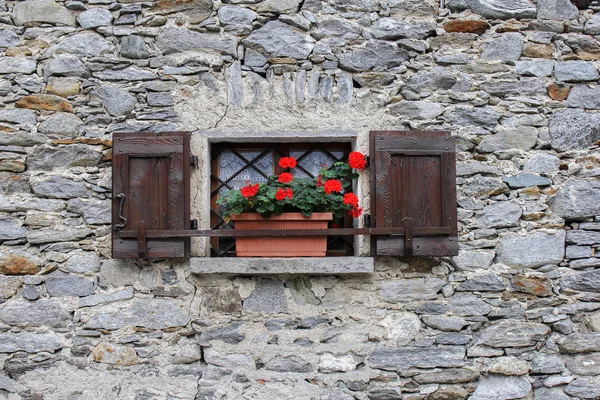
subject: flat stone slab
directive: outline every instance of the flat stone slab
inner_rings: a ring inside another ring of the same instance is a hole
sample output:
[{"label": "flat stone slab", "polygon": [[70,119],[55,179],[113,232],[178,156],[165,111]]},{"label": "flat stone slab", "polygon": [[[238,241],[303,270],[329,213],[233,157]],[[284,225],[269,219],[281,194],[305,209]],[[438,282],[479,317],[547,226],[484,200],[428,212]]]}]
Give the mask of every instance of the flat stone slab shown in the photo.
[{"label": "flat stone slab", "polygon": [[241,275],[286,274],[336,275],[341,274],[370,273],[374,272],[374,259],[370,257],[339,257],[317,258],[304,257],[292,258],[225,258],[191,257],[190,262],[191,272],[197,274],[204,274],[223,273]]}]

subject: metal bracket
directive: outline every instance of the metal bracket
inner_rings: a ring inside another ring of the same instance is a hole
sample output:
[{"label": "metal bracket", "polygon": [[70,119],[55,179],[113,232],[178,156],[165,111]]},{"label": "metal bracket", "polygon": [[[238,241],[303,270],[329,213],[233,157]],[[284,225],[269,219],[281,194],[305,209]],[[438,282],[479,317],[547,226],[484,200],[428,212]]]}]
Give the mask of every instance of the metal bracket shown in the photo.
[{"label": "metal bracket", "polygon": [[194,219],[190,220],[190,230],[198,230],[198,221],[197,219]]},{"label": "metal bracket", "polygon": [[194,169],[198,169],[199,165],[199,159],[197,155],[190,155],[190,164]]},{"label": "metal bracket", "polygon": [[114,230],[116,230],[121,229],[125,227],[127,223],[127,219],[126,218],[122,216],[123,207],[124,203],[126,197],[124,193],[120,193],[115,196],[115,197],[120,200],[119,210],[119,214],[118,216],[123,222],[114,226]]}]

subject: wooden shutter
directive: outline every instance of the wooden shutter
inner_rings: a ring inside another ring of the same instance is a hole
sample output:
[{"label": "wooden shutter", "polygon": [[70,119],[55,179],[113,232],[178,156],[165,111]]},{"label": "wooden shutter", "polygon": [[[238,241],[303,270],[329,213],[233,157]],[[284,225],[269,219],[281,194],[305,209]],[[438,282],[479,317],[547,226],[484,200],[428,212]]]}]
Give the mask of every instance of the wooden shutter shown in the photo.
[{"label": "wooden shutter", "polygon": [[[189,133],[181,132],[134,132],[132,133],[113,133],[113,155],[112,250],[113,258],[170,258],[190,256],[190,238],[160,239],[145,239],[145,230],[190,230],[190,170]],[[135,230],[138,234],[138,238],[120,238],[121,230]]]},{"label": "wooden shutter", "polygon": [[455,141],[448,132],[434,131],[370,131],[371,181],[371,214],[376,228],[389,227],[405,227],[405,235],[377,236],[372,237],[372,255],[435,256],[458,255],[456,195]]}]

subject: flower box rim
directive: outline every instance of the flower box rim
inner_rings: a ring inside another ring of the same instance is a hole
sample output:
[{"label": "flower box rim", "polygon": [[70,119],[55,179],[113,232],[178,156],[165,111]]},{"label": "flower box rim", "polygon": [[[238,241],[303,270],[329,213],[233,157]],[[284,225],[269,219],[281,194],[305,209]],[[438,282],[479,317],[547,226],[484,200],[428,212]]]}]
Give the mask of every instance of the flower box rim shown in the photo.
[{"label": "flower box rim", "polygon": [[266,218],[262,216],[258,213],[243,213],[235,215],[231,215],[230,219],[234,221],[239,220],[237,221],[247,220],[245,221],[256,220],[299,220],[333,220],[333,213],[329,212],[318,212],[312,213],[311,217],[306,217],[299,212],[285,212],[279,215],[273,215],[270,217]]}]

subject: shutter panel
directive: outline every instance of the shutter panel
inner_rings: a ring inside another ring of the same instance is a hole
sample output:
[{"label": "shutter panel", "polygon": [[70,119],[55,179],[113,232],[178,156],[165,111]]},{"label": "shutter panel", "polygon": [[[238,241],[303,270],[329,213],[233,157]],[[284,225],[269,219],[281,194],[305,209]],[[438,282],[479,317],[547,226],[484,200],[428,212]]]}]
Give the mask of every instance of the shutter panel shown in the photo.
[{"label": "shutter panel", "polygon": [[[188,230],[190,223],[190,169],[189,132],[135,132],[131,133],[113,133],[113,159],[112,250],[113,258],[173,258],[190,256],[190,238],[160,239],[149,239],[138,244],[138,240],[149,230]],[[121,230],[137,230],[138,238],[121,238],[119,234]]]},{"label": "shutter panel", "polygon": [[372,237],[372,255],[434,256],[458,255],[458,244],[456,198],[455,141],[448,132],[434,131],[376,131],[370,133],[371,161],[371,212],[376,228],[389,227],[405,227],[406,235]]}]

